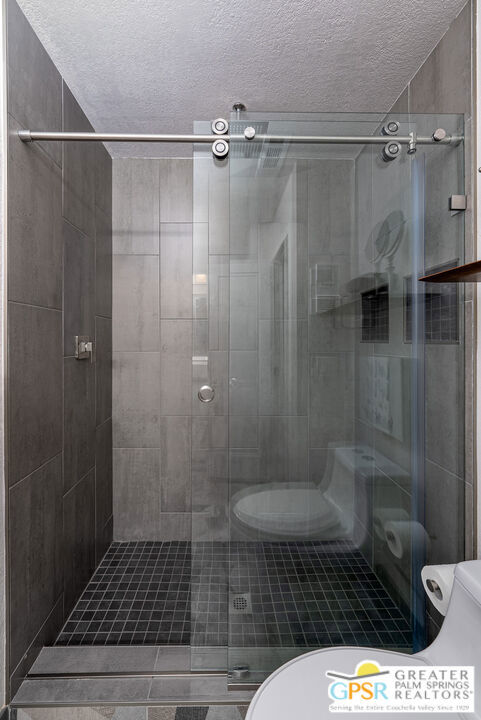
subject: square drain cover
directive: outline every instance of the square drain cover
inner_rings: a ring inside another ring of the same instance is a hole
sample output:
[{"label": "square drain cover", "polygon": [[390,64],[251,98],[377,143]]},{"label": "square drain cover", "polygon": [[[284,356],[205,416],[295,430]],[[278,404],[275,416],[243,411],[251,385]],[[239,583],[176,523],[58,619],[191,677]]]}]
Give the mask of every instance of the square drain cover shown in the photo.
[{"label": "square drain cover", "polygon": [[252,613],[251,597],[251,593],[236,593],[231,595],[230,602],[230,610],[231,614],[247,614]]}]

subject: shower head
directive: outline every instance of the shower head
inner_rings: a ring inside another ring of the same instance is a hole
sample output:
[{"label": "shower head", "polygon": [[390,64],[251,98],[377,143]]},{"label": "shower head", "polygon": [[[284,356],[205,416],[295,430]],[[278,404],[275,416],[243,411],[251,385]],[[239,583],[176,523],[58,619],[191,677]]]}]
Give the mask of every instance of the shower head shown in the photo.
[{"label": "shower head", "polygon": [[233,120],[230,124],[229,128],[231,136],[239,135],[242,139],[238,141],[231,141],[230,146],[230,156],[234,158],[254,159],[258,159],[258,165],[259,169],[273,169],[279,166],[279,165],[287,153],[288,143],[272,143],[250,142],[245,140],[244,132],[247,127],[255,129],[255,136],[268,134],[268,121],[252,122]]}]

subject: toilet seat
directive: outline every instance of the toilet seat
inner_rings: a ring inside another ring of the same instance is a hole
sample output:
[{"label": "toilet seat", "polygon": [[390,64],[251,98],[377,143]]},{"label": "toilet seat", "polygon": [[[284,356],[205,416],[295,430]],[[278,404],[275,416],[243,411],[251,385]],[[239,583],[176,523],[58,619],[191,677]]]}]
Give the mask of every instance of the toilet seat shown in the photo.
[{"label": "toilet seat", "polygon": [[309,537],[317,533],[333,530],[341,524],[335,506],[320,492],[318,487],[312,484],[268,483],[254,486],[238,493],[232,498],[232,506],[234,515],[240,523],[251,529],[285,537],[294,537],[298,538]]},{"label": "toilet seat", "polygon": [[[397,665],[430,665],[420,654],[410,655],[396,652],[356,647],[338,647],[318,650],[300,656],[285,664],[269,676],[257,692],[249,707],[246,720],[289,720],[297,718],[304,720],[323,720],[334,716],[367,717],[367,714],[331,713],[328,708],[331,702],[328,696],[328,685],[333,681],[326,676],[326,671],[334,671],[349,675],[353,674],[357,664],[366,660],[372,660],[382,666]],[[454,713],[435,714],[436,720],[453,720],[464,716]],[[384,720],[392,720],[400,714],[375,713],[375,717]],[[403,713],[402,718],[420,718],[418,713]]]}]

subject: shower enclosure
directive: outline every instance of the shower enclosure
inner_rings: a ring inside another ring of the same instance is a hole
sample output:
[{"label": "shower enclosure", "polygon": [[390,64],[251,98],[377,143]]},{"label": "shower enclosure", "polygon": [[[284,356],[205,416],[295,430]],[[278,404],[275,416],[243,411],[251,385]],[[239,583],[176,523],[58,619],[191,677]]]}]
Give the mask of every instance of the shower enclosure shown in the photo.
[{"label": "shower enclosure", "polygon": [[[357,645],[412,652],[426,646],[441,621],[425,604],[419,571],[425,563],[456,562],[464,558],[464,437],[464,285],[421,282],[423,276],[464,261],[464,213],[450,209],[450,196],[464,195],[463,116],[251,113],[239,112],[230,117],[228,160],[212,157],[209,122],[195,123],[195,136],[203,135],[191,160],[123,159],[114,161],[114,409],[114,539],[73,608],[54,645],[108,645],[101,654],[73,654],[73,672],[143,672],[228,671],[231,687],[255,685],[285,661],[320,646]],[[33,674],[63,673],[63,652],[41,654]],[[440,127],[452,141],[437,143],[430,138]],[[115,655],[119,645],[140,647]],[[449,416],[443,390],[449,393]]]},{"label": "shower enclosure", "polygon": [[[259,136],[385,136],[386,142],[411,133],[430,136],[439,126],[452,136],[463,135],[462,116],[253,113],[232,113],[229,131],[232,137],[228,162],[213,160],[204,146],[194,146],[194,172],[192,426],[192,670],[228,666],[232,683],[255,683],[288,659],[317,647],[343,644],[382,647],[411,653],[427,644],[426,614],[420,576],[421,565],[441,559],[429,544],[442,530],[424,506],[436,502],[436,480],[425,478],[426,427],[437,401],[426,391],[427,347],[444,344],[456,350],[447,371],[463,405],[463,285],[418,282],[422,275],[462,262],[464,250],[464,213],[447,213],[450,195],[464,193],[462,144],[418,146],[416,152],[383,157],[383,145],[346,143],[316,144],[281,142],[248,143],[242,135],[248,126]],[[452,509],[463,528],[463,491],[457,487],[452,496]],[[462,426],[459,422],[457,451],[463,453]],[[195,132],[208,133],[207,123],[196,123]],[[458,561],[463,555],[462,540],[454,550]]]}]

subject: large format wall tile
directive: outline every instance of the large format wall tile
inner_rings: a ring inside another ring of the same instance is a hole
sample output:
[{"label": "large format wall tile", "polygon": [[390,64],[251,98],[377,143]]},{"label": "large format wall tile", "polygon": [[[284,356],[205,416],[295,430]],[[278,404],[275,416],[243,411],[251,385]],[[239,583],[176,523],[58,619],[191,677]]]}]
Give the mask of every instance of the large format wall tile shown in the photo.
[{"label": "large format wall tile", "polygon": [[464,483],[462,479],[450,473],[443,468],[427,460],[425,471],[425,528],[430,539],[429,545],[427,549],[427,562],[431,564],[446,563],[455,563],[464,559]]},{"label": "large format wall tile", "polygon": [[209,298],[208,310],[209,332],[209,337],[208,342],[210,350],[229,350],[229,311],[230,289],[230,276],[229,255],[210,255],[209,260],[208,292]]},{"label": "large format wall tile", "polygon": [[16,667],[12,666],[12,671],[10,674],[10,696],[13,697],[16,693],[24,680],[33,663],[43,647],[49,646],[53,644],[63,623],[63,593],[58,598],[50,613],[39,629],[34,638],[22,656],[20,661]]},{"label": "large format wall tile", "polygon": [[95,332],[95,245],[94,240],[83,234],[68,222],[64,220],[63,225],[64,247],[64,356],[73,356],[75,352],[75,336],[83,335],[93,339]]},{"label": "large format wall tile", "polygon": [[224,416],[218,416],[200,417],[192,416],[192,447],[198,449],[219,449],[221,448],[226,449],[228,445],[228,418]]},{"label": "large format wall tile", "polygon": [[114,450],[113,460],[114,492],[114,530],[116,540],[158,540],[160,525],[160,467],[159,450],[151,448],[123,448]]},{"label": "large format wall tile", "polygon": [[161,516],[160,539],[167,541],[175,540],[180,541],[189,541],[192,537],[192,516],[190,512],[186,513],[176,512],[171,513],[162,511]]},{"label": "large format wall tile", "polygon": [[235,416],[229,418],[229,446],[232,448],[258,448],[258,424],[259,420],[257,416],[250,417],[246,416],[234,417]]},{"label": "large format wall tile", "polygon": [[260,320],[259,325],[259,411],[261,415],[307,415],[308,381],[308,326],[307,321],[282,321]]},{"label": "large format wall tile", "polygon": [[173,416],[175,417],[163,417],[161,421],[160,444],[161,472],[161,503],[162,511],[171,512],[185,512],[191,509],[191,417]]},{"label": "large format wall tile", "polygon": [[107,216],[96,204],[95,211],[95,250],[96,254],[95,263],[95,283],[96,287],[95,304],[95,311],[97,315],[112,318],[112,227],[111,214]]},{"label": "large format wall tile", "polygon": [[13,133],[20,127],[10,118],[9,126],[10,130],[8,146],[8,296],[10,300],[62,309],[62,174],[60,168],[37,146],[23,144]]},{"label": "large format wall tile", "polygon": [[95,348],[96,393],[96,425],[99,425],[112,416],[112,320],[101,317],[96,317]]},{"label": "large format wall tile", "polygon": [[95,373],[94,366],[87,360],[78,360],[72,357],[64,359],[64,491],[66,492],[95,465]]},{"label": "large format wall tile", "polygon": [[95,206],[100,209],[111,223],[112,213],[112,159],[105,146],[101,143],[94,143],[94,150],[95,178]]},{"label": "large format wall tile", "polygon": [[308,478],[308,416],[303,417],[259,417],[259,462],[260,476],[261,481],[276,482],[290,481],[299,482],[307,482]]},{"label": "large format wall tile", "polygon": [[104,527],[96,530],[96,564],[98,565],[109,548],[113,540],[113,515],[111,515]]},{"label": "large format wall tile", "polygon": [[309,160],[308,167],[308,214],[309,254],[330,253],[336,254],[340,248],[346,248],[352,232],[352,211],[347,203],[347,199],[353,196],[354,165],[351,161],[327,160]]},{"label": "large format wall tile", "polygon": [[189,159],[177,159],[163,159],[159,161],[160,171],[160,223],[191,223],[193,218],[193,161]]},{"label": "large format wall tile", "polygon": [[113,355],[113,388],[115,412],[113,419],[113,440],[115,448],[158,448],[160,440],[159,427],[160,393],[159,362],[159,353],[126,353],[120,352]]},{"label": "large format wall tile", "polygon": [[354,358],[351,353],[326,355],[312,355],[310,359],[310,374],[309,415],[310,447],[321,448],[326,448],[333,442],[340,444],[351,442],[353,438],[354,418]]},{"label": "large format wall tile", "polygon": [[113,498],[112,485],[113,480],[112,457],[112,420],[109,419],[96,428],[95,471],[95,503],[96,525],[96,560],[99,561],[104,551],[107,549],[103,541],[103,532],[105,527],[112,515],[113,510],[112,507]]},{"label": "large format wall tile", "polygon": [[[8,95],[8,111],[23,126],[30,129],[47,129],[59,132],[62,128],[62,80],[58,71],[26,19],[15,0],[7,0],[7,31]],[[41,145],[59,166],[61,162],[61,143],[42,143]]]},{"label": "large format wall tile", "polygon": [[113,262],[113,351],[142,351],[146,352],[159,350],[159,257],[155,255],[114,255]]},{"label": "large format wall tile", "polygon": [[195,319],[208,319],[208,307],[210,290],[209,271],[208,238],[208,223],[194,223],[192,226],[192,317]]},{"label": "large format wall tile", "polygon": [[229,241],[230,219],[229,221],[230,197],[229,189],[230,187],[230,176],[228,163],[209,163],[208,188],[208,211],[209,233],[209,254],[228,254],[230,250]]},{"label": "large format wall tile", "polygon": [[229,497],[228,466],[228,450],[203,450],[195,449],[192,453],[192,510],[196,513],[209,513],[212,518],[215,514],[222,515],[224,510],[228,503]]},{"label": "large format wall tile", "polygon": [[448,263],[457,264],[463,261],[465,249],[465,227],[469,228],[466,213],[451,213],[446,198],[456,194],[460,194],[464,184],[463,174],[464,170],[464,162],[457,148],[447,148],[447,152],[438,153],[434,152],[435,148],[426,153],[425,172],[425,207],[424,240],[425,244],[424,257],[426,272],[443,264]]},{"label": "large format wall tile", "polygon": [[446,33],[410,82],[409,91],[409,111],[416,113],[471,113],[471,16],[472,10],[471,3],[468,2],[452,24]]},{"label": "large format wall tile", "polygon": [[9,519],[10,621],[10,669],[14,669],[53,608],[62,591],[62,469],[61,456],[59,455],[11,488],[9,492]]},{"label": "large format wall tile", "polygon": [[173,415],[187,415],[191,413],[192,359],[192,320],[161,320],[161,327],[160,390],[161,404],[161,412],[162,416]]},{"label": "large format wall tile", "polygon": [[457,476],[464,477],[464,409],[463,405],[464,387],[464,353],[458,345],[432,344],[425,347],[426,434],[426,457]]},{"label": "large format wall tile", "polygon": [[114,159],[113,164],[113,221],[113,253],[118,254],[158,254],[159,250],[159,161],[144,159]]},{"label": "large format wall tile", "polygon": [[256,350],[258,345],[258,277],[255,273],[248,275],[231,275],[230,280],[230,350]]},{"label": "large format wall tile", "polygon": [[162,318],[191,318],[193,310],[192,299],[192,292],[193,274],[192,270],[193,232],[191,223],[162,223],[160,227],[160,306]]},{"label": "large format wall tile", "polygon": [[[95,198],[95,156],[93,144],[82,142],[65,142],[63,146],[63,216],[83,232],[93,239],[95,230],[94,208]],[[63,131],[79,131],[90,132],[94,130],[70,90],[63,82]]]},{"label": "large format wall tile", "polygon": [[230,351],[230,380],[229,411],[231,415],[248,416],[257,415],[259,407],[259,390],[258,383],[259,359],[258,352],[254,351]]},{"label": "large format wall tile", "polygon": [[93,468],[89,473],[72,488],[64,497],[63,516],[64,535],[63,540],[64,564],[64,593],[65,611],[69,612],[93,573],[95,566],[95,472]]},{"label": "large format wall tile", "polygon": [[34,470],[62,450],[62,315],[59,311],[9,303],[8,312],[8,358],[9,376],[8,381],[9,403],[9,484],[11,485]]},{"label": "large format wall tile", "polygon": [[[20,128],[91,130],[89,123],[14,0],[7,0],[8,92],[9,133],[8,142],[8,334],[8,483],[11,488],[7,531],[9,535],[12,620],[8,631],[10,694],[14,693],[43,645],[53,643],[70,604],[81,591],[112,538],[111,396],[111,359],[112,269],[111,265],[112,161],[102,144],[60,143],[23,144],[16,135]],[[96,340],[96,364],[74,360],[74,336],[81,334]],[[95,421],[101,422],[96,449]],[[96,454],[99,466],[95,473]]]}]

